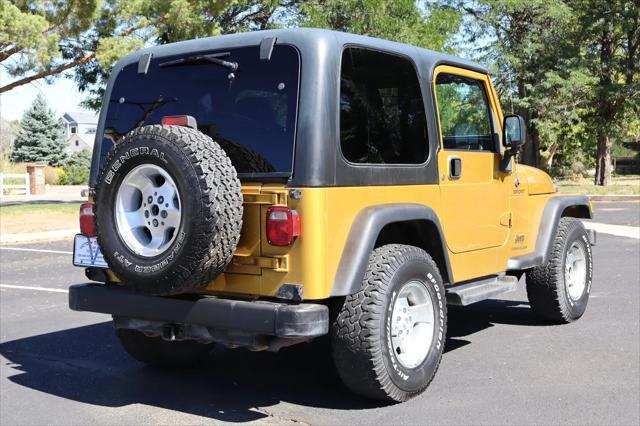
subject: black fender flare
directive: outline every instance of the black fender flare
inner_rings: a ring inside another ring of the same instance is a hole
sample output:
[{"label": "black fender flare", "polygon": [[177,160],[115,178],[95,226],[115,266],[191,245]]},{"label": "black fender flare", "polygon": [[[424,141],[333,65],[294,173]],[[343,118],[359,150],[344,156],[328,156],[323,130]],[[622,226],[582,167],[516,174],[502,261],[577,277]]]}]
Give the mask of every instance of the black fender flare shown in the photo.
[{"label": "black fender flare", "polygon": [[[586,213],[580,217],[592,219],[593,215],[591,208],[589,196],[585,195],[569,195],[567,196],[558,196],[549,199],[544,208],[540,223],[534,252],[530,254],[511,258],[507,264],[507,270],[521,270],[542,265],[546,263],[548,259],[548,254],[552,244],[560,219],[567,208],[579,208],[581,212]],[[572,213],[564,216],[574,216]]]},{"label": "black fender flare", "polygon": [[354,294],[360,289],[369,259],[381,230],[387,225],[393,223],[418,220],[431,222],[439,233],[448,276],[452,277],[450,264],[442,230],[439,220],[434,210],[426,205],[406,203],[394,203],[371,206],[361,210],[356,216],[350,230],[339,262],[332,289],[332,296],[344,296]]}]

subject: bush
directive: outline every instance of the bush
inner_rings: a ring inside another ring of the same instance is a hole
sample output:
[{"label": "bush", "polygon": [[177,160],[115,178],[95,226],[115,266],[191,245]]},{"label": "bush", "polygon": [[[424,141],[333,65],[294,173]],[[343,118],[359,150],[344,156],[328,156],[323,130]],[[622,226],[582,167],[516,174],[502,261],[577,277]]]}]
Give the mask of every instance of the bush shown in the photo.
[{"label": "bush", "polygon": [[59,183],[63,185],[73,185],[88,184],[91,161],[91,154],[88,150],[83,150],[72,154],[64,161],[62,170],[59,176]]},{"label": "bush", "polygon": [[62,172],[63,174],[63,169],[59,167],[46,166],[44,170],[45,178],[45,183],[49,185],[58,185],[60,182],[60,176]]},{"label": "bush", "polygon": [[88,184],[89,178],[89,169],[84,168],[76,166],[70,166],[63,169],[59,179],[59,184],[64,185],[75,185]]}]

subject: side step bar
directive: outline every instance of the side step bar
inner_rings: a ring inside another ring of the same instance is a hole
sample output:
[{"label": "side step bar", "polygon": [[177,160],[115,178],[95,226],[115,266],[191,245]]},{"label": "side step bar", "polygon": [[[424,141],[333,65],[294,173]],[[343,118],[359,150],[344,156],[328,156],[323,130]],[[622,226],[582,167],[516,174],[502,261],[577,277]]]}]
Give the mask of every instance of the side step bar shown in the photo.
[{"label": "side step bar", "polygon": [[513,291],[517,288],[518,277],[503,275],[484,279],[450,287],[446,289],[446,295],[447,303],[451,305],[464,306],[491,298],[502,293]]}]

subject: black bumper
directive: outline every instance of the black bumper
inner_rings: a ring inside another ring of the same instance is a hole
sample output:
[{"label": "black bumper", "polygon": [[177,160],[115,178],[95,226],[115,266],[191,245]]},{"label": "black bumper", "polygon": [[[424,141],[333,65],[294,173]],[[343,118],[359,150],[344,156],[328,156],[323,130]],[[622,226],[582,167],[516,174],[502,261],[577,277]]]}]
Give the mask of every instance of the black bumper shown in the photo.
[{"label": "black bumper", "polygon": [[148,296],[134,293],[120,286],[90,283],[73,285],[69,288],[69,307],[76,311],[86,311],[110,314],[116,316],[135,318],[179,324],[194,324],[221,330],[236,330],[259,335],[282,337],[315,337],[328,334],[328,309],[325,305],[302,303],[297,305],[265,301],[249,301],[226,299],[209,296],[191,299]]}]

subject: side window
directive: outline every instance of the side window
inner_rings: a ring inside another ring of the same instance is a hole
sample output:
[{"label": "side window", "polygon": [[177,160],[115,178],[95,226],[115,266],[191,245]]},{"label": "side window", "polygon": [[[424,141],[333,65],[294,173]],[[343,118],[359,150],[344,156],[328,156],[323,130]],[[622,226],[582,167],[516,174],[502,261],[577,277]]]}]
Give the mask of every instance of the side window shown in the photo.
[{"label": "side window", "polygon": [[441,73],[436,77],[436,94],[444,148],[455,150],[488,151],[495,151],[489,105],[482,81],[456,75]]},{"label": "side window", "polygon": [[356,163],[381,164],[420,164],[426,162],[428,155],[427,129],[424,106],[418,79],[415,69],[411,62],[403,57],[360,48],[345,48],[342,57],[340,105],[340,141],[343,154],[348,161]]}]

